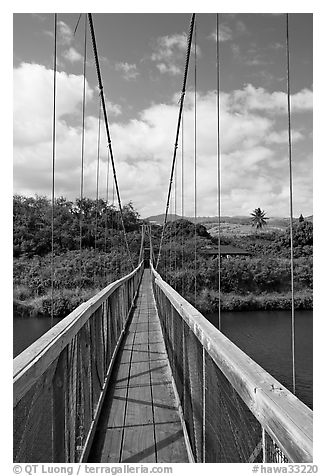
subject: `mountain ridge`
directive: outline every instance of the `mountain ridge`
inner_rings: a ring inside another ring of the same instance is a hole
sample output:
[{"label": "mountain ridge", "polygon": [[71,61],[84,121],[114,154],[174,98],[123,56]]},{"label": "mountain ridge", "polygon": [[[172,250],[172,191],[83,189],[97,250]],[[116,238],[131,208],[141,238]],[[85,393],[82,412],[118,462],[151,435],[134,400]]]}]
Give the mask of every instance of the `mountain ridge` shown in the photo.
[{"label": "mountain ridge", "polygon": [[[238,224],[251,224],[251,217],[243,216],[241,215],[229,216],[221,216],[221,222],[227,223]],[[289,223],[289,217],[269,217],[268,224],[275,226],[286,227]],[[158,215],[153,215],[143,219],[151,222],[162,225],[164,221],[165,214],[160,214]],[[218,217],[201,216],[196,218],[196,223],[218,223]],[[168,214],[168,221],[173,221],[178,220],[183,218],[179,215],[173,214]],[[184,219],[195,223],[195,218],[186,216],[185,215]],[[313,214],[303,218],[308,221],[313,221]],[[295,216],[294,219],[296,221],[299,219]]]}]

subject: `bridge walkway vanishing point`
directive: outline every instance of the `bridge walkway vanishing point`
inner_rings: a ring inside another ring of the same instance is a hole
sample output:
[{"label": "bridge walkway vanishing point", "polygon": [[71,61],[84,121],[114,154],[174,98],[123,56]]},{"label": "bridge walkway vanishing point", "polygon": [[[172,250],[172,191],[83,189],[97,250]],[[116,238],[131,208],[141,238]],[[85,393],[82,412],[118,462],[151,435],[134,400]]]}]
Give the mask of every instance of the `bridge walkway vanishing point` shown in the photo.
[{"label": "bridge walkway vanishing point", "polygon": [[104,400],[88,461],[105,463],[122,462],[146,463],[189,462],[175,391],[172,382],[172,376],[152,289],[150,270],[145,268],[131,321],[120,347],[113,370],[110,387]]}]

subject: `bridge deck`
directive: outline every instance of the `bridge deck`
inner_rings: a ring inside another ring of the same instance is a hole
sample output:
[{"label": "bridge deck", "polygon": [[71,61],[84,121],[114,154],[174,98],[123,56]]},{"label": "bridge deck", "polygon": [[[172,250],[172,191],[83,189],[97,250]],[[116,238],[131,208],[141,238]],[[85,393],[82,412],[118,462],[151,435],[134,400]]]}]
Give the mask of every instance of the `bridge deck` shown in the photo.
[{"label": "bridge deck", "polygon": [[189,462],[176,400],[172,384],[172,376],[151,287],[149,270],[145,269],[135,309],[114,367],[110,386],[105,399],[89,457],[89,462]]}]

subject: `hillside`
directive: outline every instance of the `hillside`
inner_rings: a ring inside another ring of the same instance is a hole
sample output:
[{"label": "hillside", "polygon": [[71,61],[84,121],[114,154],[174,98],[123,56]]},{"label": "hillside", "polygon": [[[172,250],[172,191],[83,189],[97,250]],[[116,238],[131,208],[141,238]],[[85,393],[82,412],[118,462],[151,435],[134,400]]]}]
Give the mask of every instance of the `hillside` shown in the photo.
[{"label": "hillside", "polygon": [[[224,235],[233,235],[244,236],[254,234],[255,230],[251,225],[251,221],[250,217],[242,216],[221,216],[221,233]],[[281,231],[286,229],[289,225],[289,218],[277,217],[269,217],[268,224],[264,231],[267,232]],[[204,225],[213,237],[218,234],[218,217],[197,217],[196,222]],[[156,224],[162,225],[164,221],[164,214],[147,217],[146,220]],[[168,214],[168,221],[173,221],[181,219],[181,216],[173,214]],[[304,217],[306,221],[313,222],[313,216]],[[185,217],[185,219],[195,223],[194,217]],[[295,222],[297,222],[299,218],[295,218]]]}]

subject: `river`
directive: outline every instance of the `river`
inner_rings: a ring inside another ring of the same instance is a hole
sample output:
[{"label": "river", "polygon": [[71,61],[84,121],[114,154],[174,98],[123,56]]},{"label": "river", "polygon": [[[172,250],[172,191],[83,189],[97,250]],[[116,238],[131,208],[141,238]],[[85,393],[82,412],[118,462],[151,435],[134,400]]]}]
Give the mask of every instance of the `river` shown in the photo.
[{"label": "river", "polygon": [[[257,311],[245,312],[226,312],[221,314],[221,320],[222,332],[240,348],[288,389],[292,391],[292,365],[291,342],[291,311]],[[312,409],[313,406],[313,324],[312,311],[295,311],[295,354],[296,376],[296,396]],[[206,318],[217,327],[218,323],[218,314],[207,314]]]},{"label": "river", "polygon": [[[43,317],[18,317],[14,316],[13,323],[13,356],[15,357],[36,340],[49,330],[51,326],[51,319]],[[54,325],[61,320],[57,318],[53,318]]]},{"label": "river", "polygon": [[[245,312],[230,312],[222,313],[222,332],[267,371],[270,373],[286,387],[292,391],[291,325],[291,313],[287,311],[265,311]],[[296,378],[297,396],[312,409],[313,403],[312,387],[313,383],[313,338],[312,311],[297,311],[295,315]],[[50,328],[50,319],[44,318],[23,318],[15,317],[13,329],[13,352],[15,357]],[[207,319],[217,327],[218,314],[206,314]],[[60,320],[56,319],[55,324]]]}]

